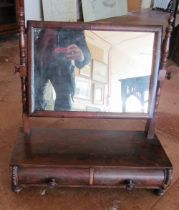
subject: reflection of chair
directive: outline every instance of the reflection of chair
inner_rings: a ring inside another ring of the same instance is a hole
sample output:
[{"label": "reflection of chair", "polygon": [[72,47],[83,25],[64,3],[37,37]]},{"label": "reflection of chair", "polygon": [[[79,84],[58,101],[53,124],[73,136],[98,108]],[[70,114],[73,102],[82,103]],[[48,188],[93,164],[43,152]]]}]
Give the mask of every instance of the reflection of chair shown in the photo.
[{"label": "reflection of chair", "polygon": [[141,105],[141,111],[144,112],[144,106],[145,102],[144,97],[145,91],[149,91],[150,76],[144,76],[142,77],[138,77],[123,79],[119,80],[121,83],[121,92],[122,110],[124,112],[126,112],[126,104],[127,100],[130,96],[134,96],[140,101]]}]

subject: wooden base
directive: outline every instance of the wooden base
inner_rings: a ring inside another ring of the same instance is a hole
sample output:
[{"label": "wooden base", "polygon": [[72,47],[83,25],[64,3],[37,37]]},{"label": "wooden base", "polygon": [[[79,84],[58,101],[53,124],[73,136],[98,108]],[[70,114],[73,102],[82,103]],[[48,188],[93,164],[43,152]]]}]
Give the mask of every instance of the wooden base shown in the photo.
[{"label": "wooden base", "polygon": [[171,180],[172,166],[157,137],[151,140],[147,140],[144,132],[137,132],[131,131],[127,132],[115,131],[78,130],[62,130],[50,128],[42,128],[44,129],[33,128],[29,136],[25,136],[20,132],[11,161],[10,166],[12,173],[12,189],[16,192],[23,187],[34,186],[43,186],[51,188],[58,187],[124,187],[129,190],[136,188],[148,188],[162,190],[162,192],[167,188]]}]

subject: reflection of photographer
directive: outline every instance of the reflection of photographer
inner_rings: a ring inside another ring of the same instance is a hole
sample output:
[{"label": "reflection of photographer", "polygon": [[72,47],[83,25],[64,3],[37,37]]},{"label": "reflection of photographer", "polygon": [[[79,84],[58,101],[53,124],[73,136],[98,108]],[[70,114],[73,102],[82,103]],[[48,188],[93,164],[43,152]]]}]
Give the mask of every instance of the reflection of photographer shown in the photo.
[{"label": "reflection of photographer", "polygon": [[46,107],[46,103],[44,97],[45,87],[49,79],[54,88],[56,93],[55,107],[53,108],[57,111],[67,111],[71,109],[71,99],[73,98],[75,89],[75,79],[74,70],[75,66],[80,69],[90,61],[90,53],[86,43],[85,38],[83,31],[79,30],[63,29],[59,30],[49,29],[45,29],[40,32],[36,41],[35,48],[35,68],[34,72],[35,84],[35,106],[36,110],[44,110]]}]

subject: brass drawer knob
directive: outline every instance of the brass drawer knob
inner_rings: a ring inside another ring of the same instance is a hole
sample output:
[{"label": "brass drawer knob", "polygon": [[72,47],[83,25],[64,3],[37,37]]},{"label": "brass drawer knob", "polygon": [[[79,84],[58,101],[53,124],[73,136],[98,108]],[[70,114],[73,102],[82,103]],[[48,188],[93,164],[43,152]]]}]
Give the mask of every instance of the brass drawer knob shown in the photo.
[{"label": "brass drawer knob", "polygon": [[135,186],[135,185],[134,181],[130,179],[131,180],[127,180],[126,185],[126,189],[129,191],[133,190]]},{"label": "brass drawer knob", "polygon": [[57,185],[55,178],[50,178],[52,179],[49,179],[48,183],[48,187],[51,189],[56,187]]}]

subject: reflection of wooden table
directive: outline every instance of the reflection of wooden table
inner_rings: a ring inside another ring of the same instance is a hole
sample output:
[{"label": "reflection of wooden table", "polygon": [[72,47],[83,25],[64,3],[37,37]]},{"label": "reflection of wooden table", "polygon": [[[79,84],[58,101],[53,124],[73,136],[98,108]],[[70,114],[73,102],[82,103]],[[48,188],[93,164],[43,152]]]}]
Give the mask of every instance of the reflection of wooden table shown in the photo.
[{"label": "reflection of wooden table", "polygon": [[134,96],[140,101],[141,105],[141,112],[144,112],[144,106],[145,102],[144,97],[145,91],[149,91],[149,88],[150,76],[145,76],[141,77],[137,77],[124,79],[119,80],[121,83],[121,92],[122,110],[124,112],[126,112],[126,104],[127,100],[130,96]]}]

